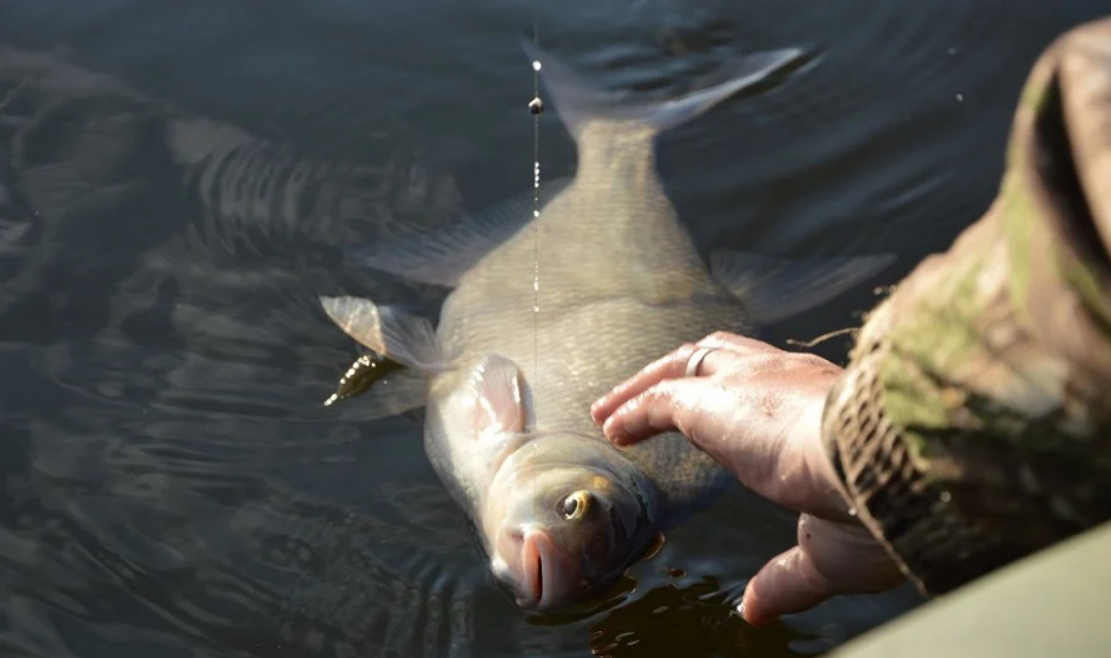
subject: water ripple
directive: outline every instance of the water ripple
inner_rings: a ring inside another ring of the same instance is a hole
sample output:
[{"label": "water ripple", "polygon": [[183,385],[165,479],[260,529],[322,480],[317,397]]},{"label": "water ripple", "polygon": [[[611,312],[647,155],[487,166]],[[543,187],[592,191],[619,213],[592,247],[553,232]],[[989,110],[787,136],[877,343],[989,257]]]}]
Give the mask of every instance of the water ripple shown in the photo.
[{"label": "water ripple", "polygon": [[[1108,7],[1080,0],[971,3],[941,0],[907,6],[863,1],[583,0],[541,4],[502,0],[464,7],[448,2],[272,2],[265,11],[244,0],[141,7],[131,0],[8,2],[0,13],[0,421],[0,653],[33,658],[324,656],[797,656],[825,650],[917,603],[912,592],[838,599],[784,623],[754,630],[729,611],[750,575],[793,541],[793,517],[738,490],[672,534],[658,556],[634,567],[606,607],[560,618],[526,616],[493,582],[471,529],[422,454],[419,415],[367,422],[357,402],[324,409],[320,404],[357,350],[323,316],[315,296],[351,292],[434,310],[444,291],[382,278],[338,262],[344,245],[441,225],[528,185],[532,170],[531,74],[513,38],[538,10],[543,44],[607,83],[650,95],[681,89],[739,51],[804,45],[815,58],[787,83],[724,106],[663,140],[660,168],[698,242],[788,253],[887,249],[914,260],[951,240],[991,200],[1018,88],[1040,49],[1061,30]],[[571,147],[551,111],[541,117],[544,174],[572,167]]]}]

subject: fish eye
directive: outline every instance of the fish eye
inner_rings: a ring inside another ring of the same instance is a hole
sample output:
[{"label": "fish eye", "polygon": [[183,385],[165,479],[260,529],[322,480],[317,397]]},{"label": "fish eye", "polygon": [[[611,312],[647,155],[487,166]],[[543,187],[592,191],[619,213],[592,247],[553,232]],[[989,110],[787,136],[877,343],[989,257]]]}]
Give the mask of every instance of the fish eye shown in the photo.
[{"label": "fish eye", "polygon": [[589,508],[591,500],[591,494],[584,490],[579,490],[564,498],[559,509],[567,520],[577,520],[583,518]]}]

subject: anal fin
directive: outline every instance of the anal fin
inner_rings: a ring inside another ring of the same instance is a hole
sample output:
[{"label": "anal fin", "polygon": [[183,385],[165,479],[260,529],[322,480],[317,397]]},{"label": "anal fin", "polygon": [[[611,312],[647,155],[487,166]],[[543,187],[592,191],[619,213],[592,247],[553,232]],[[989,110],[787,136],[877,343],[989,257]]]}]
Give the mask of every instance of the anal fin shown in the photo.
[{"label": "anal fin", "polygon": [[429,380],[423,373],[407,370],[400,370],[388,374],[360,396],[357,403],[349,405],[342,405],[344,415],[350,413],[353,420],[366,421],[375,420],[399,415],[426,405],[429,391]]},{"label": "anal fin", "polygon": [[341,297],[321,297],[320,301],[327,315],[349,336],[378,354],[405,366],[428,372],[440,371],[448,367],[447,360],[440,349],[432,323],[428,320],[392,306],[379,306],[367,299],[349,296]]}]

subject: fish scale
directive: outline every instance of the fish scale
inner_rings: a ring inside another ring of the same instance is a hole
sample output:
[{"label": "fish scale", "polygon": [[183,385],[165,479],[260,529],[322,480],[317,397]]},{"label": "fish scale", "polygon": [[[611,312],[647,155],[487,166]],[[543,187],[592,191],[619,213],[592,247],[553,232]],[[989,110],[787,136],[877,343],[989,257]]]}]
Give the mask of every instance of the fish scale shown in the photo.
[{"label": "fish scale", "polygon": [[[602,151],[606,158],[587,157],[571,187],[546,206],[528,230],[523,230],[464,275],[441,315],[439,331],[442,342],[460,346],[464,353],[481,354],[496,351],[519,364],[531,393],[530,425],[537,429],[575,431],[605,441],[589,417],[589,405],[616,383],[683,342],[693,342],[718,329],[741,331],[749,325],[739,300],[711,277],[659,183],[654,166],[654,133],[648,129],[621,131],[604,121],[583,129],[591,147],[590,156]],[[706,492],[716,490],[728,481],[727,471],[676,433],[627,449],[626,454],[658,485],[672,516]],[[539,290],[533,290],[533,269],[539,273]],[[584,349],[568,349],[567,344],[583,345]]]}]

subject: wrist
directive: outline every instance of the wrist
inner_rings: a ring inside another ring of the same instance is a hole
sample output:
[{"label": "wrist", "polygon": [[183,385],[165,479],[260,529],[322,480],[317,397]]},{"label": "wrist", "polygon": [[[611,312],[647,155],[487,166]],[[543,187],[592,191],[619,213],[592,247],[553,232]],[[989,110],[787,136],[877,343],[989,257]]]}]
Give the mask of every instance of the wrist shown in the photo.
[{"label": "wrist", "polygon": [[807,410],[805,416],[802,420],[805,424],[807,441],[805,456],[816,494],[815,507],[810,513],[817,517],[839,522],[855,522],[855,511],[851,496],[845,486],[843,475],[839,467],[836,438],[826,431],[826,414],[829,400],[836,390],[839,376],[825,389],[826,393],[816,400]]}]

